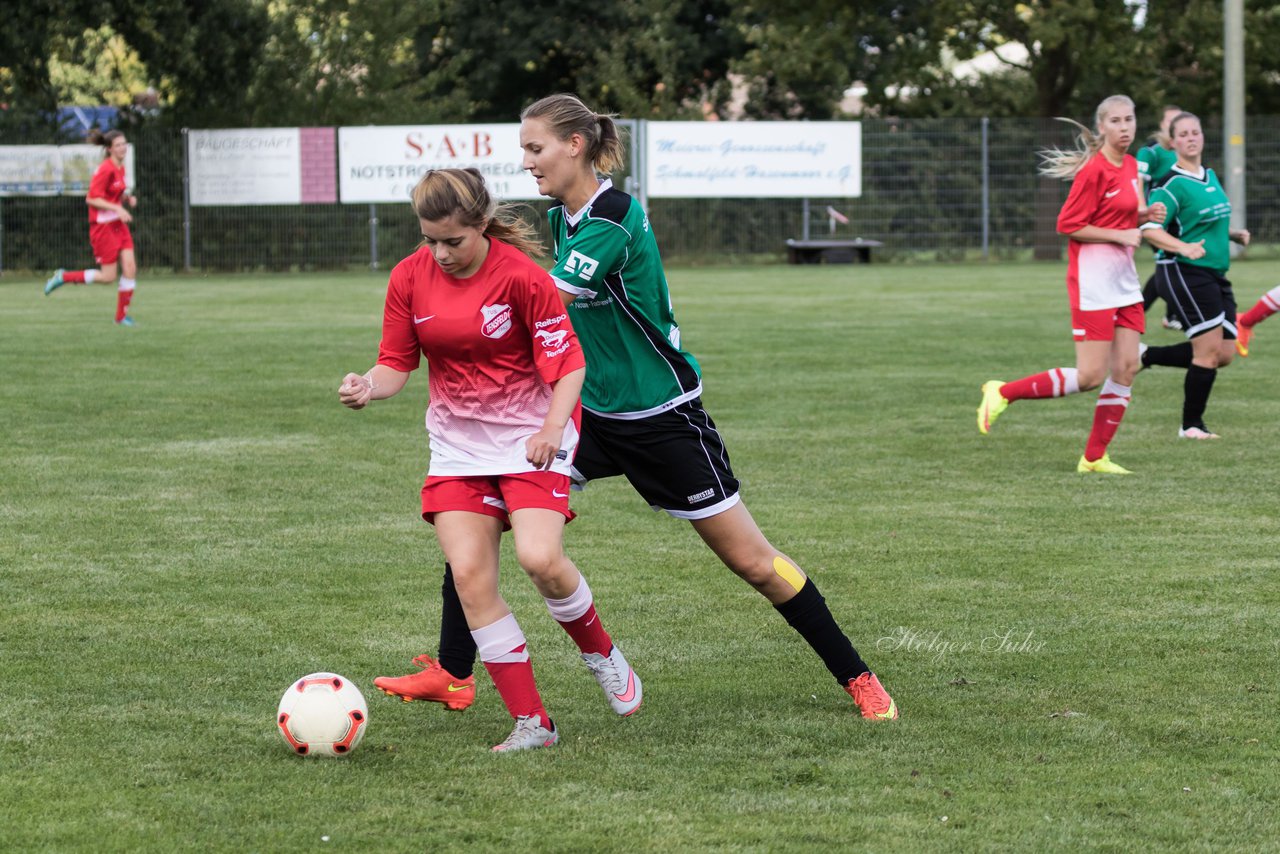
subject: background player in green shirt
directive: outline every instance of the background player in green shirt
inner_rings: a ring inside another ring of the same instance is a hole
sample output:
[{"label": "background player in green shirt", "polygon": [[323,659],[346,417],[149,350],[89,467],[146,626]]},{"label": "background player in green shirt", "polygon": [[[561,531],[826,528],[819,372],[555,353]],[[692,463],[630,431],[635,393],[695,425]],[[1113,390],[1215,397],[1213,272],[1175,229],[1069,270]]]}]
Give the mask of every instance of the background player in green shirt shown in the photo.
[{"label": "background player in green shirt", "polygon": [[[1169,126],[1172,120],[1183,111],[1179,106],[1170,105],[1163,108],[1159,129],[1148,144],[1138,151],[1136,155],[1144,200],[1148,196],[1155,182],[1161,180],[1173,167],[1177,159],[1169,134]],[[1144,311],[1148,311],[1158,298],[1157,277],[1154,271],[1143,287]],[[1166,328],[1181,330],[1181,323],[1171,309],[1167,308],[1161,324]]]},{"label": "background player in green shirt", "polygon": [[1245,229],[1230,229],[1231,204],[1212,169],[1202,166],[1204,138],[1199,118],[1186,112],[1175,118],[1169,128],[1178,161],[1167,175],[1156,182],[1149,197],[1150,203],[1163,202],[1169,211],[1163,226],[1142,225],[1143,236],[1158,249],[1157,274],[1159,292],[1178,316],[1189,341],[1177,345],[1146,348],[1141,355],[1144,367],[1159,365],[1186,368],[1182,426],[1178,433],[1181,438],[1212,439],[1220,438],[1206,427],[1203,418],[1218,368],[1228,366],[1235,355],[1236,305],[1231,283],[1224,277],[1230,265],[1229,242],[1234,241],[1247,246],[1251,235]]}]

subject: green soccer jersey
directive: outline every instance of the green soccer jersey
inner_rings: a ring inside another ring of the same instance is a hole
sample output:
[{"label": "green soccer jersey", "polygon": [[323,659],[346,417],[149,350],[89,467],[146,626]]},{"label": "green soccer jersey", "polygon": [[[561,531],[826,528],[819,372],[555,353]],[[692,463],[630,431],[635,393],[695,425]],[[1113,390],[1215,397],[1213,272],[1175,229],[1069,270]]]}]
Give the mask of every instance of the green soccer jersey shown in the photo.
[{"label": "green soccer jersey", "polygon": [[578,213],[570,215],[561,204],[548,211],[557,262],[551,272],[561,290],[577,295],[568,311],[587,360],[587,372],[581,400],[585,408],[607,416],[632,419],[659,413],[701,394],[700,368],[693,356],[681,348],[680,331],[673,314],[668,287],[656,241],[647,217],[635,199],[604,181],[596,195]]},{"label": "green soccer jersey", "polygon": [[1163,250],[1157,253],[1159,258],[1177,258],[1179,262],[1209,268],[1224,275],[1230,265],[1229,240],[1231,204],[1212,169],[1203,166],[1199,175],[1176,166],[1164,178],[1156,182],[1149,197],[1149,202],[1163,202],[1167,209],[1167,217],[1162,227],[1170,234],[1188,244],[1204,240],[1205,256],[1194,261]]},{"label": "green soccer jersey", "polygon": [[1142,181],[1144,191],[1149,192],[1153,188],[1154,184],[1165,177],[1177,162],[1176,152],[1165,148],[1153,142],[1139,150],[1136,155],[1138,166],[1139,175]]}]

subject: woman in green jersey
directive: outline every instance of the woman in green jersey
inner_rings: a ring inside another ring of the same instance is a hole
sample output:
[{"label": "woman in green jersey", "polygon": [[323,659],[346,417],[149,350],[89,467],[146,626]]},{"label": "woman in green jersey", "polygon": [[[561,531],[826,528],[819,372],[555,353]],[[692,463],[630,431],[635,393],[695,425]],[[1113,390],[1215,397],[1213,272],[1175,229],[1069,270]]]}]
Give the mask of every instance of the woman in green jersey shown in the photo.
[{"label": "woman in green jersey", "polygon": [[1165,203],[1169,213],[1162,227],[1149,223],[1141,226],[1144,237],[1158,249],[1157,272],[1159,292],[1179,318],[1189,341],[1178,345],[1145,348],[1142,355],[1143,367],[1162,365],[1186,369],[1181,438],[1215,439],[1220,437],[1207,428],[1203,417],[1218,369],[1229,364],[1235,355],[1236,305],[1231,283],[1224,277],[1230,265],[1229,243],[1234,241],[1247,246],[1251,235],[1245,229],[1230,229],[1231,204],[1212,169],[1202,165],[1204,138],[1199,118],[1185,111],[1170,123],[1170,134],[1178,161],[1165,177],[1154,182],[1148,201]]},{"label": "woman in green jersey", "polygon": [[[858,707],[863,718],[888,721],[899,717],[896,705],[842,631],[814,582],[761,532],[742,501],[723,440],[701,403],[702,382],[699,364],[683,346],[650,220],[635,199],[601,178],[623,164],[624,148],[612,117],[594,113],[572,94],[547,96],[523,111],[520,135],[525,167],[535,179],[540,192],[560,202],[548,211],[554,243],[555,266],[551,270],[589,364],[583,391],[583,433],[573,465],[576,482],[623,475],[650,506],[689,522],[715,554],[729,569],[757,590],[806,641]],[[456,594],[446,565],[439,665],[453,678],[469,673],[473,655],[460,632],[445,629],[457,623]],[[443,701],[438,692],[425,690],[411,699]]]}]

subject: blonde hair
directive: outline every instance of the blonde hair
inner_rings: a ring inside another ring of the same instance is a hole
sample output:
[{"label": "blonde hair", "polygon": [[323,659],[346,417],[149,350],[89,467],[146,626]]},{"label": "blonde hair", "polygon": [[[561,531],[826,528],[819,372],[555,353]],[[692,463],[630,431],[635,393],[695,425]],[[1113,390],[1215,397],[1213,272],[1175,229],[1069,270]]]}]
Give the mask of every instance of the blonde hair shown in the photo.
[{"label": "blonde hair", "polygon": [[[1077,147],[1073,150],[1063,150],[1056,147],[1038,152],[1042,162],[1038,170],[1041,175],[1068,180],[1072,179],[1101,148],[1103,144],[1103,138],[1092,130],[1069,118],[1057,117],[1057,120],[1074,125],[1080,132],[1077,137]],[[1121,104],[1133,109],[1135,103],[1126,95],[1112,95],[1105,99],[1098,105],[1095,115],[1095,127],[1100,125],[1112,105]]]},{"label": "blonde hair", "polygon": [[499,204],[490,194],[482,174],[475,168],[458,169],[448,168],[428,171],[413,189],[412,206],[419,219],[431,221],[443,220],[455,215],[463,226],[483,229],[485,235],[499,239],[530,255],[544,255],[544,249],[532,225],[520,218],[512,205]]},{"label": "blonde hair", "polygon": [[575,133],[580,135],[584,140],[589,161],[598,173],[607,175],[621,169],[625,162],[625,149],[612,115],[598,114],[590,110],[577,96],[570,94],[555,94],[541,99],[524,109],[520,115],[521,120],[535,118],[544,121],[559,140],[567,140]]}]

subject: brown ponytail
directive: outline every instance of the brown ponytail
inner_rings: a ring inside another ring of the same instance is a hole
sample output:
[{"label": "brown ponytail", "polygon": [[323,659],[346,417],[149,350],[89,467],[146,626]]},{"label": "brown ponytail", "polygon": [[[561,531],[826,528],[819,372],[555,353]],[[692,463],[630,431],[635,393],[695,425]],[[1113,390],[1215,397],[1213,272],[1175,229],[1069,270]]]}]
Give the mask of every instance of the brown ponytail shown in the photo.
[{"label": "brown ponytail", "polygon": [[86,143],[102,146],[104,149],[104,157],[109,156],[109,151],[115,140],[124,136],[123,132],[119,130],[112,130],[104,132],[95,127],[89,133],[86,138]]}]

